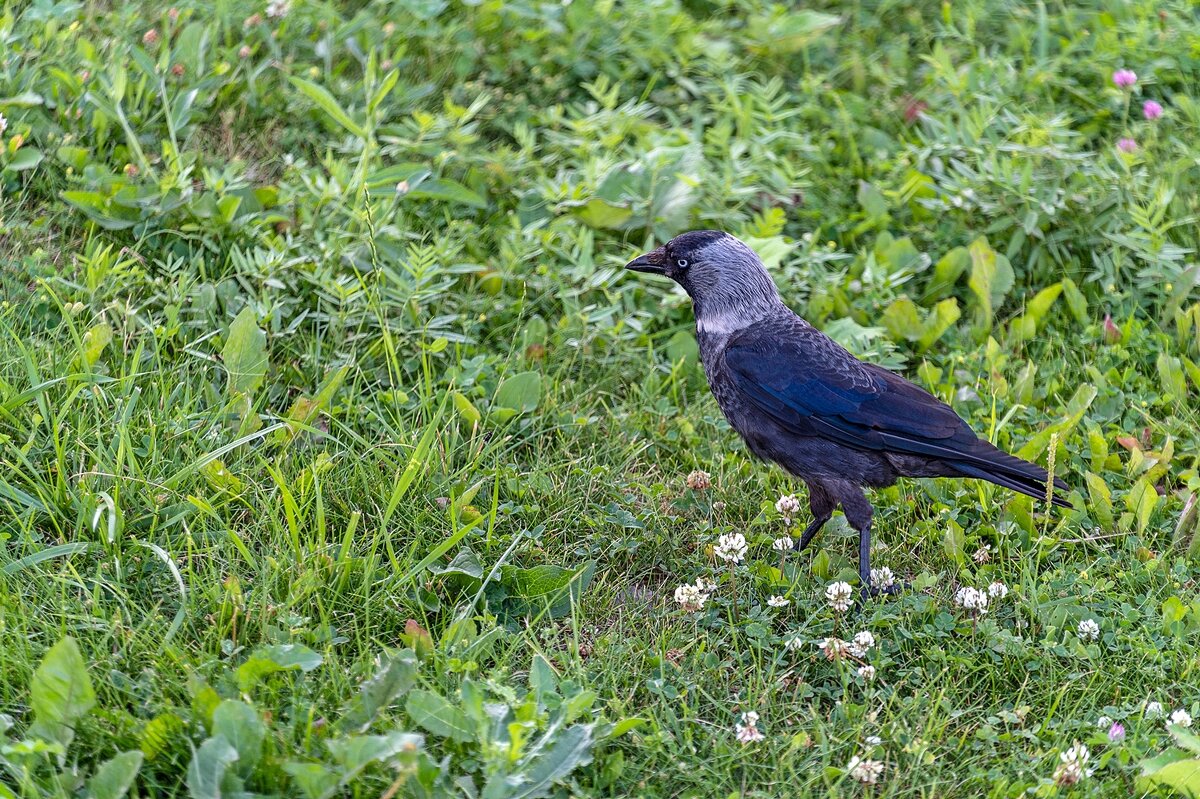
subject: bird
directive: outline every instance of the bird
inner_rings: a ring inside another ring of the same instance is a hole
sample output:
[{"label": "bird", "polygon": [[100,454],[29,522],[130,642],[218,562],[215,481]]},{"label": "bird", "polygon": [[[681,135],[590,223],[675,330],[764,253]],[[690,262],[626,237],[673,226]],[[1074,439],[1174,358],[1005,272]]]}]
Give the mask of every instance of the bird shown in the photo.
[{"label": "bird", "polygon": [[[874,510],[863,489],[888,487],[902,477],[961,477],[981,479],[1036,498],[1048,495],[1046,469],[1006,453],[978,435],[949,405],[897,373],[858,358],[793,311],[782,299],[772,278],[754,250],[736,237],[719,230],[696,230],[682,234],[627,263],[627,270],[665,276],[678,283],[692,299],[700,358],[711,391],[726,419],[756,457],[776,464],[806,484],[812,519],[803,531],[796,550],[803,551],[840,505],[847,521],[859,534],[859,576],[864,596],[895,592],[899,587],[871,585],[870,542]],[[1068,491],[1067,482],[1055,476],[1050,497],[1054,506],[1071,507],[1057,491]]]}]

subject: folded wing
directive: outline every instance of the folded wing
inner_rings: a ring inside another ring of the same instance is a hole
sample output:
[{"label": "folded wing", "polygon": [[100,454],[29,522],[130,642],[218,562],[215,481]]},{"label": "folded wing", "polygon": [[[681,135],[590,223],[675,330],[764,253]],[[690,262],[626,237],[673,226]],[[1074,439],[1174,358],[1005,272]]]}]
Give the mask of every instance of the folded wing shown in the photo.
[{"label": "folded wing", "polygon": [[[820,332],[798,320],[755,325],[732,337],[723,355],[734,384],[747,400],[787,430],[798,435],[820,437],[854,449],[922,456],[944,463],[965,476],[981,478],[1034,497],[1044,496],[1046,473],[1042,468],[1003,452],[977,436],[953,409],[916,385],[885,369],[861,362]],[[1065,490],[1067,485],[1057,478],[1054,485]],[[1069,505],[1063,498],[1055,496],[1055,504]]]}]

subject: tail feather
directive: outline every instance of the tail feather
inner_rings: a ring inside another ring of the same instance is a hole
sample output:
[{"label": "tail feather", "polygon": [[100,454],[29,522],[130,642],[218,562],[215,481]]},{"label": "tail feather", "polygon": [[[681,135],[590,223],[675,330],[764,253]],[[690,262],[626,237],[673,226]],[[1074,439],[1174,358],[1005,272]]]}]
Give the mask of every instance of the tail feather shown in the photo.
[{"label": "tail feather", "polygon": [[[980,440],[980,445],[969,462],[962,461],[952,462],[953,467],[965,476],[984,480],[1035,498],[1046,498],[1048,472],[1039,466],[999,450],[986,441]],[[1053,505],[1061,507],[1071,507],[1070,503],[1057,493],[1052,493],[1050,499]],[[1056,476],[1052,481],[1055,489],[1065,491],[1069,490],[1068,484]]]}]

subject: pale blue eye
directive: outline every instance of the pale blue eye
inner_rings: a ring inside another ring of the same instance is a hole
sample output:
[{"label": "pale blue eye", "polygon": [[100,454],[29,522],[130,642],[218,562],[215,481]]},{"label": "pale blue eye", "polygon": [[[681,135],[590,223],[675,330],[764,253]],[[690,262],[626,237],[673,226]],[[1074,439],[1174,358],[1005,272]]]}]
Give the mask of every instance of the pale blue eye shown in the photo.
[{"label": "pale blue eye", "polygon": [[687,259],[677,259],[677,266],[682,269],[687,267],[689,263]]}]

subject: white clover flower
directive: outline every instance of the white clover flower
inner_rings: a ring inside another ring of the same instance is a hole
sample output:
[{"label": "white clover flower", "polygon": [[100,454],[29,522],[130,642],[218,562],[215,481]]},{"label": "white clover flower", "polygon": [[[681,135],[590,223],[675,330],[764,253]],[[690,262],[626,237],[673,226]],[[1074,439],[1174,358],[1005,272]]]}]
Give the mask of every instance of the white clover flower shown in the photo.
[{"label": "white clover flower", "polygon": [[1100,634],[1100,628],[1097,622],[1093,619],[1088,618],[1079,622],[1077,629],[1077,634],[1080,639],[1085,640],[1096,640]]},{"label": "white clover flower", "polygon": [[1190,714],[1185,710],[1181,708],[1172,712],[1168,720],[1169,724],[1177,725],[1190,728],[1193,724],[1193,720]]},{"label": "white clover flower", "polygon": [[702,577],[697,579],[696,584],[697,589],[707,594],[711,594],[716,590],[717,586],[716,582]]},{"label": "white clover flower", "polygon": [[859,667],[857,671],[858,676],[862,678],[865,681],[872,681],[876,675],[876,670],[874,666],[868,664]]},{"label": "white clover flower", "polygon": [[868,745],[873,746],[877,746],[882,744],[882,738],[876,735],[871,735],[865,737],[864,742]]},{"label": "white clover flower", "polygon": [[982,591],[969,587],[962,587],[956,593],[954,598],[955,604],[975,616],[981,616],[987,613],[988,595]]},{"label": "white clover flower", "polygon": [[875,588],[885,590],[892,587],[895,583],[895,576],[892,570],[886,566],[870,570],[870,583]]},{"label": "white clover flower", "polygon": [[790,600],[781,596],[773,596],[768,599],[767,604],[771,607],[779,608],[784,607],[790,604]]},{"label": "white clover flower", "polygon": [[683,606],[683,610],[697,611],[702,609],[708,598],[708,594],[695,585],[686,584],[677,587],[674,593],[674,598],[676,602]]},{"label": "white clover flower", "polygon": [[721,535],[713,554],[724,561],[736,563],[744,559],[747,552],[747,544],[744,535],[739,533]]},{"label": "white clover flower", "polygon": [[784,519],[786,524],[790,524],[793,517],[799,513],[801,506],[799,500],[793,495],[783,495],[775,502],[775,507],[777,511]]},{"label": "white clover flower", "polygon": [[270,0],[266,9],[266,13],[268,17],[277,19],[285,17],[290,12],[290,0]]},{"label": "white clover flower", "polygon": [[1083,778],[1091,775],[1093,771],[1085,769],[1090,757],[1089,749],[1081,743],[1077,743],[1060,755],[1060,763],[1054,774],[1054,781],[1061,786],[1070,786],[1080,782]]},{"label": "white clover flower", "polygon": [[4,115],[0,113],[0,135],[4,134],[8,127],[8,121]]},{"label": "white clover flower", "polygon": [[1155,701],[1147,702],[1144,712],[1144,716],[1149,719],[1156,719],[1162,717],[1164,714],[1164,709],[1162,704]]},{"label": "white clover flower", "polygon": [[972,556],[973,560],[978,564],[983,565],[991,560],[991,550],[992,548],[990,544],[985,544],[977,549]]},{"label": "white clover flower", "polygon": [[784,646],[787,651],[797,651],[803,647],[805,641],[799,636],[794,636],[784,641]]},{"label": "white clover flower", "polygon": [[1110,728],[1114,722],[1112,718],[1103,714],[1097,720],[1096,725],[1098,728],[1105,729]]},{"label": "white clover flower", "polygon": [[757,727],[759,716],[755,711],[750,711],[743,714],[740,722],[735,725],[735,732],[737,740],[743,744],[747,744],[763,740],[765,736]]},{"label": "white clover flower", "polygon": [[842,613],[847,612],[853,603],[853,589],[849,583],[843,581],[839,581],[830,584],[825,591],[825,598],[829,605],[835,612]]},{"label": "white clover flower", "polygon": [[994,599],[1001,600],[1005,598],[1009,592],[1009,590],[1003,582],[995,581],[989,585],[987,591],[989,596]]},{"label": "white clover flower", "polygon": [[855,755],[846,767],[851,778],[865,785],[874,785],[879,783],[884,771],[884,765],[881,761],[873,760],[864,760]]},{"label": "white clover flower", "polygon": [[857,658],[861,658],[865,657],[869,650],[875,646],[875,640],[873,635],[868,631],[861,631],[855,635],[847,647],[850,654]]},{"label": "white clover flower", "polygon": [[780,552],[785,552],[793,550],[795,546],[793,539],[789,536],[784,536],[774,540],[772,544],[772,548]]}]

